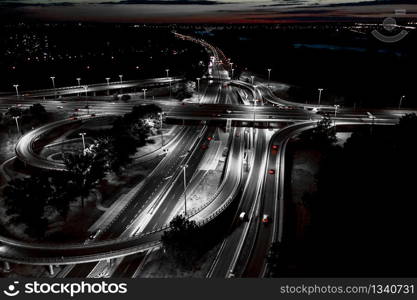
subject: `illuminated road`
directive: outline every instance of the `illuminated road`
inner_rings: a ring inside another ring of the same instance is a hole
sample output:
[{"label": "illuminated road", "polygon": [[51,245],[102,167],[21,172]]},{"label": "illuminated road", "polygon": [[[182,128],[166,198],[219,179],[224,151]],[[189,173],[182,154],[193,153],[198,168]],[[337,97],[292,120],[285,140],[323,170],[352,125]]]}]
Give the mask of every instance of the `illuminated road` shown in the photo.
[{"label": "illuminated road", "polygon": [[[99,235],[96,240],[83,244],[54,244],[28,243],[0,237],[0,257],[5,261],[30,264],[76,264],[67,271],[67,277],[87,277],[106,260],[132,255],[122,260],[114,272],[114,276],[133,276],[143,259],[143,255],[137,253],[149,250],[159,245],[162,232],[167,229],[173,211],[181,201],[183,192],[182,165],[188,165],[186,181],[188,185],[196,172],[204,154],[200,147],[203,141],[214,132],[216,127],[224,126],[227,121],[235,121],[231,129],[232,139],[223,181],[213,197],[205,206],[186,215],[202,225],[213,220],[234,200],[240,189],[244,187],[236,215],[210,272],[209,277],[230,277],[234,276],[253,277],[264,276],[268,267],[265,258],[272,242],[281,240],[283,216],[283,197],[286,142],[301,131],[311,129],[322,116],[305,109],[304,105],[285,101],[274,96],[266,86],[258,81],[256,87],[237,81],[230,82],[228,71],[229,66],[223,53],[213,46],[201,40],[179,35],[178,37],[199,43],[212,55],[209,75],[204,79],[205,93],[199,103],[191,103],[167,101],[134,101],[114,103],[98,100],[89,102],[95,115],[77,116],[77,119],[66,119],[51,123],[31,131],[22,137],[16,147],[16,153],[19,159],[36,168],[64,171],[63,163],[50,161],[37,154],[37,148],[41,146],[43,139],[67,126],[78,125],[91,119],[108,118],[108,113],[119,115],[130,111],[133,104],[158,103],[166,113],[169,121],[182,120],[191,122],[174,137],[169,151],[149,176],[130,191],[127,205]],[[397,124],[399,116],[408,111],[384,110],[355,111],[348,109],[342,109],[334,112],[333,120],[339,124]],[[81,108],[81,113],[85,113],[84,100],[63,101],[46,100],[44,105],[68,113]],[[242,179],[244,163],[245,143],[252,141],[251,169],[246,184]],[[273,125],[278,128],[278,123],[291,124],[279,130],[270,138],[273,132],[257,128],[255,138],[247,138],[247,127],[267,127]],[[0,101],[0,109],[6,109],[17,102],[4,96]],[[37,96],[55,96],[57,89],[31,92]],[[81,92],[78,87],[63,88],[62,93],[71,94]],[[253,105],[261,98],[279,106],[263,105]],[[266,213],[271,219],[267,225],[261,223],[261,218]],[[107,90],[108,86],[101,84],[95,87],[98,91]],[[36,100],[20,100],[26,107]],[[247,222],[239,218],[240,212],[246,212]],[[320,106],[323,111],[331,112],[336,108]],[[115,83],[114,88],[127,88],[131,86],[119,86]],[[375,116],[375,120],[369,119],[369,111]],[[207,126],[200,122],[190,121],[209,121]],[[279,150],[270,151],[275,144]],[[273,175],[267,170],[274,170]]]},{"label": "illuminated road", "polygon": [[[19,100],[27,98],[46,97],[57,97],[67,95],[101,92],[115,89],[118,90],[137,87],[150,86],[166,85],[170,83],[175,83],[185,80],[181,77],[163,77],[161,78],[155,78],[142,80],[120,81],[105,83],[100,83],[96,84],[65,87],[61,87],[53,89],[34,90],[28,91],[23,91],[19,97],[17,97]],[[13,96],[16,100],[16,96],[12,94],[6,95],[0,97],[5,99],[9,98]]]}]

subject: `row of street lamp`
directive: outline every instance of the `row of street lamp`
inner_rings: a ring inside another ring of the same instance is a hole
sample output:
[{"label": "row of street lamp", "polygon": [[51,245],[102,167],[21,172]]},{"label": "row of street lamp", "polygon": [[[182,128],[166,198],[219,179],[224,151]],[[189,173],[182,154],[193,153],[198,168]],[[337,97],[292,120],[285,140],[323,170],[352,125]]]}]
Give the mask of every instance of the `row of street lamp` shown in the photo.
[{"label": "row of street lamp", "polygon": [[[50,78],[52,82],[52,85],[54,90],[56,89],[55,80],[56,77],[55,76],[51,76]],[[15,88],[16,92],[16,97],[19,97],[19,84],[14,84],[13,87]],[[78,86],[79,87],[81,87],[81,79],[82,78],[78,77],[76,79]],[[110,86],[110,77],[106,77],[105,79],[107,83],[108,89]],[[171,83],[171,79],[169,82],[170,97],[170,99],[172,94]],[[119,76],[121,86],[123,83],[123,75],[121,74]],[[168,78],[170,69],[165,69],[165,71]],[[86,86],[85,84],[84,89],[87,90],[88,88],[87,84]],[[107,94],[109,95],[109,90],[107,90]]]},{"label": "row of street lamp", "polygon": [[[321,105],[321,102],[322,94],[324,90],[323,88],[319,88],[317,89],[319,93],[318,96],[318,105]],[[270,86],[270,82],[271,74],[272,69],[270,68],[267,69],[268,73],[268,87]],[[403,100],[405,99],[405,95],[402,95],[399,101],[399,104],[398,109],[401,109]],[[254,78],[255,78],[252,74],[251,78],[251,82],[253,86],[254,84]],[[233,68],[231,69],[232,73],[232,79],[233,77],[233,73],[234,69]],[[233,63],[230,63],[231,66],[233,66]]]}]

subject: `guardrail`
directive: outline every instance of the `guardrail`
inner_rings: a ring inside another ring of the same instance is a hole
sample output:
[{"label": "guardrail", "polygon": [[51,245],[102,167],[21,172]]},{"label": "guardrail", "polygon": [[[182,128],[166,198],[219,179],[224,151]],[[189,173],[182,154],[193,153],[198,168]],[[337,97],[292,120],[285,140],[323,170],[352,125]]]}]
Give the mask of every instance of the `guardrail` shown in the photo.
[{"label": "guardrail", "polygon": [[[48,89],[44,89],[23,91],[20,96],[34,96],[34,94],[51,93],[59,93],[60,91],[73,90],[78,93],[80,89],[84,92],[84,86],[87,86],[89,89],[94,88],[100,88],[98,87],[109,88],[109,86],[112,90],[116,86],[120,86],[139,85],[146,84],[161,83],[178,82],[184,80],[184,77],[162,77],[158,78],[146,79],[140,80],[118,81],[110,82],[107,84],[106,82],[102,83],[98,83],[86,85],[85,84],[81,85],[63,87]],[[8,95],[12,95],[11,93],[7,93]]]}]

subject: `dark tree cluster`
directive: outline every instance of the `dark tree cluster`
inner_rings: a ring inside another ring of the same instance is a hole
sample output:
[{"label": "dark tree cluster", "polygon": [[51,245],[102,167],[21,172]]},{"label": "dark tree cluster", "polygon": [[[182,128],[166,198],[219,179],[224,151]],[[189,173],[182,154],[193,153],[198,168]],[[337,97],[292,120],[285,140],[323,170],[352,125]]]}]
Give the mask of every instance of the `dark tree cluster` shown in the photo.
[{"label": "dark tree cluster", "polygon": [[301,143],[303,143],[305,147],[313,147],[321,149],[330,147],[337,140],[336,136],[336,132],[334,126],[332,126],[332,122],[331,118],[327,115],[325,115],[322,120],[318,121],[316,127],[309,131],[305,131],[301,133],[299,137]]},{"label": "dark tree cluster", "polygon": [[202,251],[203,245],[201,241],[201,230],[195,222],[187,219],[184,216],[180,215],[174,218],[170,223],[170,230],[165,231],[161,239],[164,249],[168,257],[172,259],[181,266],[187,268],[191,268],[200,256]]},{"label": "dark tree cluster", "polygon": [[414,114],[403,117],[395,127],[377,127],[372,130],[368,127],[355,131],[342,148],[336,147],[328,150],[322,161],[318,179],[318,191],[306,197],[306,203],[311,211],[311,226],[304,244],[296,249],[299,271],[308,275],[333,276],[415,276],[417,272],[417,262],[415,255],[417,249],[414,239],[416,234],[417,222],[415,214],[417,208],[414,172],[417,167],[417,139],[415,133],[417,129],[417,116]]},{"label": "dark tree cluster", "polygon": [[67,182],[68,176],[58,176],[52,177],[42,172],[41,174],[22,179],[13,179],[5,188],[3,192],[6,208],[6,214],[10,216],[9,223],[17,225],[22,224],[26,224],[25,233],[32,237],[40,238],[44,236],[49,224],[48,216],[55,212],[65,219],[68,215],[70,202],[75,199],[77,189],[75,189]]},{"label": "dark tree cluster", "polygon": [[98,141],[104,145],[103,147],[107,152],[107,158],[110,170],[119,174],[120,170],[131,162],[131,156],[136,152],[138,147],[144,146],[149,140],[150,135],[156,132],[152,132],[156,128],[160,128],[160,117],[157,115],[162,112],[161,108],[156,105],[150,105],[136,106],[132,108],[132,111],[117,119],[115,121],[111,130],[102,134]]},{"label": "dark tree cluster", "polygon": [[178,84],[176,89],[174,89],[173,93],[173,97],[181,101],[187,98],[188,98],[192,97],[193,93],[193,91],[187,83],[183,82]]},{"label": "dark tree cluster", "polygon": [[11,107],[3,114],[0,113],[0,124],[6,127],[15,126],[15,122],[14,117],[19,117],[19,123],[23,125],[28,124],[32,126],[36,126],[45,123],[48,119],[48,114],[43,105],[38,103],[32,105],[27,109],[16,106]]}]

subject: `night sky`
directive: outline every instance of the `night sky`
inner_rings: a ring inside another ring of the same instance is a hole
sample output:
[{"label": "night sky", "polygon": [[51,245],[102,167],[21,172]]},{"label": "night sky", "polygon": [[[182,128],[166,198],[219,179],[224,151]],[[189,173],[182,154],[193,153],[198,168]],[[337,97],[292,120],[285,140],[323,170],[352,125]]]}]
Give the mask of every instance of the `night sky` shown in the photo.
[{"label": "night sky", "polygon": [[408,18],[415,18],[417,14],[417,5],[415,1],[371,0],[239,0],[6,0],[0,2],[0,18],[20,20],[31,19],[50,21],[121,22],[155,22],[159,23],[184,22],[242,23],[275,22],[281,23],[296,22],[327,21],[339,21],[361,19],[375,19],[393,16],[396,9],[406,10]]}]

